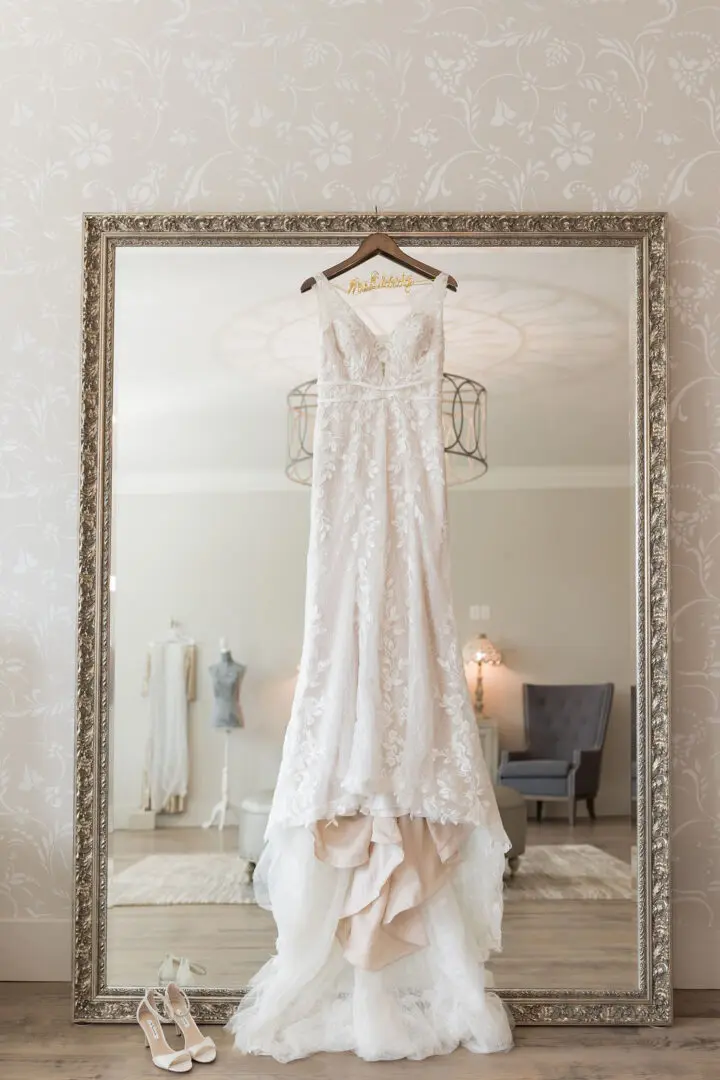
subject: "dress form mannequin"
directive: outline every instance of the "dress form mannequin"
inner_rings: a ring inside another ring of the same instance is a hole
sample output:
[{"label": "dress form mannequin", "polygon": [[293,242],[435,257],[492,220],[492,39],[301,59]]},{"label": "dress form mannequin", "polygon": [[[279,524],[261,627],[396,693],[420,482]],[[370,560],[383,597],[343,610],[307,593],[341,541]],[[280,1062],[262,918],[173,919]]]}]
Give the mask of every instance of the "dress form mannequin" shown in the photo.
[{"label": "dress form mannequin", "polygon": [[213,726],[223,730],[225,735],[224,760],[221,781],[221,792],[220,799],[213,809],[210,818],[202,825],[205,829],[217,824],[219,832],[223,830],[228,810],[237,816],[237,811],[229,797],[229,741],[231,732],[245,725],[240,704],[240,692],[246,669],[244,665],[237,663],[233,658],[227,642],[223,637],[220,642],[220,660],[210,667],[213,689],[213,703],[212,722]]}]

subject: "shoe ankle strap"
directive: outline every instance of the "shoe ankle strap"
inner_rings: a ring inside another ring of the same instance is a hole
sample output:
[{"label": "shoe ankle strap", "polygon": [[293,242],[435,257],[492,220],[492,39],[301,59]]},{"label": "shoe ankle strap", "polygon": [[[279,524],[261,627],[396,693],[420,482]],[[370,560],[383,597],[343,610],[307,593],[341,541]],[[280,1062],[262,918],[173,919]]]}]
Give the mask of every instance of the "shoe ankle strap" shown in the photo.
[{"label": "shoe ankle strap", "polygon": [[[163,997],[163,1003],[165,1007],[165,1011],[169,1018],[176,1016],[182,1019],[191,1015],[191,1011],[189,999],[181,987],[176,984],[169,984],[165,989]],[[170,985],[173,985],[179,999],[179,1005],[177,1006],[172,1002],[170,991]]]}]

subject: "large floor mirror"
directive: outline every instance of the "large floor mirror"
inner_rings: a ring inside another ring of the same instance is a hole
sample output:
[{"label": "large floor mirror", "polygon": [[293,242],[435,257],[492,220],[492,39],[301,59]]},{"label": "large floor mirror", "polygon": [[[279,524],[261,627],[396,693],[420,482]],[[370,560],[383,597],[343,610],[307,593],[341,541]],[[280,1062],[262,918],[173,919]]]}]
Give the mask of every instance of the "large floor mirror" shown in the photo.
[{"label": "large floor mirror", "polygon": [[[299,284],[352,251],[364,234],[380,228],[459,283],[445,301],[443,403],[453,599],[476,719],[510,847],[504,883],[503,950],[490,963],[494,981],[521,1023],[668,1023],[671,1017],[669,893],[665,315],[665,222],[662,215],[515,216],[148,217],[92,215],[86,218],[77,767],[75,1014],[77,1020],[129,1019],[141,988],[175,978],[187,988],[205,1020],[221,1021],[275,948],[274,918],[257,901],[254,884],[302,647],[318,348],[317,299]],[[427,282],[379,258],[333,282],[347,304],[378,334],[389,332]]]}]

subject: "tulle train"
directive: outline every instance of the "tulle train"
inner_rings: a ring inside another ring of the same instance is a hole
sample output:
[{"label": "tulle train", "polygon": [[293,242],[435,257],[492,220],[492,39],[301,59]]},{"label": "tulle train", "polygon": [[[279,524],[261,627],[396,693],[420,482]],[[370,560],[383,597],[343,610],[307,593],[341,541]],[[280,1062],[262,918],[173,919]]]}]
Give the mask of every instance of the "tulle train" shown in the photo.
[{"label": "tulle train", "polygon": [[461,1045],[477,1053],[504,1051],[512,1047],[511,1022],[499,997],[485,988],[490,983],[483,966],[491,951],[499,949],[502,912],[502,877],[506,844],[483,828],[476,828],[464,846],[463,859],[450,880],[422,907],[429,944],[419,952],[375,972],[349,965],[335,936],[351,871],[339,870],[314,857],[312,832],[307,828],[274,828],[256,871],[255,884],[258,902],[272,910],[278,928],[277,953],[252,980],[248,993],[228,1025],[238,1049],[246,1053],[270,1055],[283,1063],[323,1051],[351,1051],[366,1060],[417,1059],[448,1053]]}]

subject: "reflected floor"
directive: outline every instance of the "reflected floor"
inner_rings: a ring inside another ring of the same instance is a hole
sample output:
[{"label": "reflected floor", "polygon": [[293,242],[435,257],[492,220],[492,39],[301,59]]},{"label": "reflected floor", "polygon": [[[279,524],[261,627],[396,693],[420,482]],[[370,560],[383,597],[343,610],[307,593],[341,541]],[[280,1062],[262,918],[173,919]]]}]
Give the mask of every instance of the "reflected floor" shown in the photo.
[{"label": "reflected floor", "polygon": [[[491,964],[498,987],[592,988],[628,988],[637,986],[637,912],[634,900],[515,900],[505,906],[504,951]],[[108,912],[108,982],[112,985],[154,985],[159,964],[166,952],[184,955],[208,968],[205,985],[244,986],[274,950],[275,930],[271,915],[255,905],[209,905],[116,907]],[[228,827],[222,832],[180,827],[143,832],[114,832],[110,837],[110,853],[116,873],[149,854],[237,851],[237,829]],[[591,844],[629,864],[636,833],[629,819],[615,818],[579,823],[572,829],[563,821],[528,822],[527,846],[535,844]]]}]

